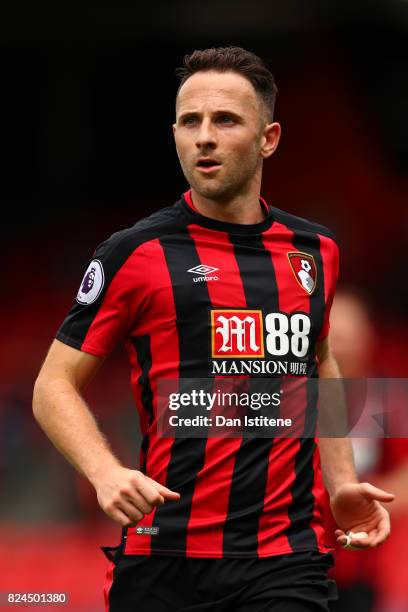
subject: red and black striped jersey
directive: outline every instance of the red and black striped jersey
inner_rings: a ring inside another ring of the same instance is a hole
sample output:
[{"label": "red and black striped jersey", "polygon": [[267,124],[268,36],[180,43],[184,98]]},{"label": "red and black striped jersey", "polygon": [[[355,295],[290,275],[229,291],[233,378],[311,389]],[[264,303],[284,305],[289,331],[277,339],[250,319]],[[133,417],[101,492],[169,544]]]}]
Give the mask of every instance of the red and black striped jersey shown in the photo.
[{"label": "red and black striped jersey", "polygon": [[[131,378],[142,435],[140,469],[151,478],[182,494],[180,500],[168,502],[145,515],[136,527],[123,530],[124,554],[175,555],[190,557],[262,557],[308,550],[326,551],[322,518],[324,493],[316,437],[291,438],[204,437],[198,438],[160,437],[157,425],[158,384],[165,379],[198,379],[227,376],[254,377],[295,376],[318,377],[316,342],[328,335],[330,311],[338,275],[338,248],[333,234],[327,228],[261,202],[267,216],[260,223],[245,225],[219,221],[201,215],[194,207],[188,191],[179,201],[116,233],[98,247],[88,265],[75,302],[56,335],[60,341],[97,356],[106,356],[120,340],[125,342],[131,367]],[[243,326],[244,319],[259,336],[215,334],[220,324],[233,331],[233,325]],[[317,409],[305,400],[306,419]]]}]

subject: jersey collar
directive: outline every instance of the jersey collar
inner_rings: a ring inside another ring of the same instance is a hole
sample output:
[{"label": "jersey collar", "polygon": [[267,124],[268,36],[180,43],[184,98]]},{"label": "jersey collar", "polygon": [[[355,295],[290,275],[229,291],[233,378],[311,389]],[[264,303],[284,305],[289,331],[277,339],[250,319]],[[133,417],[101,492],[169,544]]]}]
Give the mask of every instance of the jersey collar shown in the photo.
[{"label": "jersey collar", "polygon": [[229,233],[242,234],[259,234],[263,232],[271,226],[273,222],[272,209],[262,197],[260,197],[260,201],[261,205],[265,210],[267,214],[266,218],[260,222],[255,224],[240,224],[221,221],[207,217],[201,214],[194,205],[191,195],[191,189],[182,194],[181,205],[190,218],[191,222],[212,229],[220,231],[225,231]]}]

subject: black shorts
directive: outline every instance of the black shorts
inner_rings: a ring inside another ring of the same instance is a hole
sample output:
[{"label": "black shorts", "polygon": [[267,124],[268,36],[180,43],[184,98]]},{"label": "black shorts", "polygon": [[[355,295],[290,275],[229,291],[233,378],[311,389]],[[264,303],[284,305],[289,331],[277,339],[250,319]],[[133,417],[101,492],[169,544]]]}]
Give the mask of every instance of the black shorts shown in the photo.
[{"label": "black shorts", "polygon": [[307,552],[289,554],[264,558],[239,559],[233,558],[214,559],[210,558],[189,558],[169,556],[122,555],[114,557],[113,582],[105,596],[109,612],[296,612],[321,612],[330,610],[329,601],[338,597],[335,582],[328,578],[328,570],[334,563],[332,553]]}]

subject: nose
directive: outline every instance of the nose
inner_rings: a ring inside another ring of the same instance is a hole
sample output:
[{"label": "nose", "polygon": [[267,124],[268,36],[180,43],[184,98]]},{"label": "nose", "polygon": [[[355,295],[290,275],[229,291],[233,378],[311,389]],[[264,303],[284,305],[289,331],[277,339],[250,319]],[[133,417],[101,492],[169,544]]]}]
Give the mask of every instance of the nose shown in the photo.
[{"label": "nose", "polygon": [[201,149],[206,147],[210,147],[214,148],[216,145],[216,137],[215,130],[214,126],[209,118],[204,118],[200,124],[200,128],[197,133],[196,142],[197,148]]}]

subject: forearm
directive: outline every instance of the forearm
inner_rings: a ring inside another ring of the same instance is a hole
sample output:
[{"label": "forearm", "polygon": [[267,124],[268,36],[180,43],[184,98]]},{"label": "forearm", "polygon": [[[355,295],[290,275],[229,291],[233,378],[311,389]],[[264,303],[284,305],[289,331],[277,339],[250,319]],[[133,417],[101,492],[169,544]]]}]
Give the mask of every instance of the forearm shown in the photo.
[{"label": "forearm", "polygon": [[114,455],[106,439],[98,427],[94,417],[87,407],[82,397],[71,382],[62,378],[51,380],[45,380],[40,377],[37,381],[34,389],[33,404],[33,413],[39,424],[55,446],[73,466],[93,483],[98,476],[111,466],[120,465],[119,461]]},{"label": "forearm", "polygon": [[342,485],[348,483],[357,483],[358,479],[356,473],[354,463],[353,452],[350,440],[347,438],[319,438],[319,447],[321,459],[322,471],[324,482],[330,497],[333,497]]},{"label": "forearm", "polygon": [[[319,446],[324,483],[329,493],[330,497],[333,497],[339,488],[345,483],[358,483],[354,462],[353,450],[350,439],[345,437],[334,437],[338,428],[334,425],[327,430],[333,432],[331,436],[319,438]],[[324,395],[329,398],[340,393],[336,403],[329,400],[329,405],[322,407],[325,411],[325,417],[329,418],[331,409],[331,419],[341,425],[345,406],[342,396],[342,387],[337,390],[334,388]],[[328,353],[319,363],[319,376],[322,380],[323,378],[332,379],[341,378],[341,374],[336,360]]]}]

